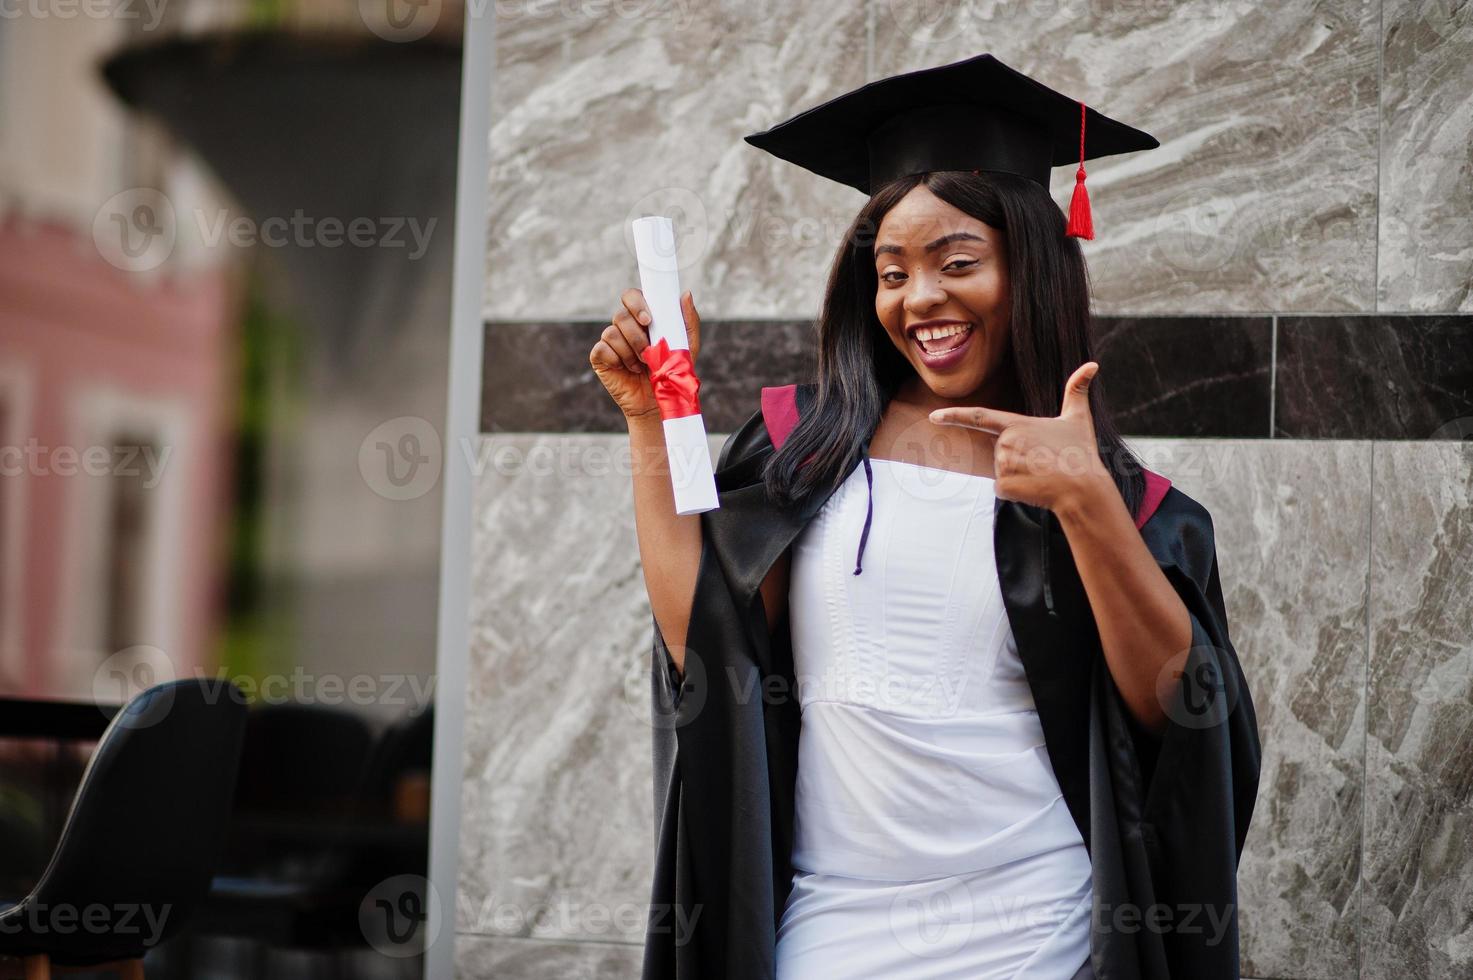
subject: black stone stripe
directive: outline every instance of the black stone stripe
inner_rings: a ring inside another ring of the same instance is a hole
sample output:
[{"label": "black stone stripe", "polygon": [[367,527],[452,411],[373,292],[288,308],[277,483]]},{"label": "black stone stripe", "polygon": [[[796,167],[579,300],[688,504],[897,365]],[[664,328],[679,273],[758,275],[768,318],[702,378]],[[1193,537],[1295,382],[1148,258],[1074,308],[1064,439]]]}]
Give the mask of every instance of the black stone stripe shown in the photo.
[{"label": "black stone stripe", "polygon": [[[546,323],[492,321],[485,328],[481,430],[485,432],[625,432],[623,418],[589,365],[589,353],[608,324],[608,320]],[[789,321],[702,321],[697,367],[701,380],[700,401],[708,433],[734,432],[757,408],[760,387],[811,379],[817,373],[812,325]]]},{"label": "black stone stripe", "polygon": [[[1457,439],[1473,434],[1473,315],[1395,315],[1343,316],[1116,316],[1097,319],[1098,378],[1127,436],[1196,438]],[[483,432],[623,432],[623,421],[588,364],[588,354],[608,321],[491,321],[486,324],[481,427]],[[733,432],[756,407],[759,387],[812,380],[816,369],[813,323],[793,320],[709,320],[703,324],[700,361],[702,407],[710,433]]]},{"label": "black stone stripe", "polygon": [[1396,440],[1465,439],[1473,435],[1473,315],[1280,317],[1278,323],[1278,358],[1274,434],[1279,437],[1392,439]]}]

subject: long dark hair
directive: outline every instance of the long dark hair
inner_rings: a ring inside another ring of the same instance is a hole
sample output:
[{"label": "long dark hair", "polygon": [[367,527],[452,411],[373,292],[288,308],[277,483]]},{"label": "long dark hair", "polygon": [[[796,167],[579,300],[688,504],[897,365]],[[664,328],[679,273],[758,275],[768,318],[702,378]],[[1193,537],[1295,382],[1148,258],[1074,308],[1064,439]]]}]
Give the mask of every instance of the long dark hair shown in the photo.
[{"label": "long dark hair", "polygon": [[[894,346],[874,310],[878,283],[872,247],[882,218],[911,190],[922,182],[935,196],[1003,233],[1010,286],[1010,362],[1023,405],[997,407],[1037,416],[1058,416],[1065,382],[1078,366],[1094,358],[1087,270],[1078,240],[1065,235],[1065,218],[1046,189],[1029,178],[998,172],[938,171],[902,177],[877,189],[849,227],[833,262],[818,323],[818,371],[815,403],[764,467],[763,478],[771,498],[789,505],[818,490],[833,487],[853,468],[864,441],[874,432],[891,397],[915,369]],[[1132,515],[1145,492],[1141,463],[1125,445],[1108,410],[1103,382],[1097,377],[1090,382],[1088,397],[1100,455]]]}]

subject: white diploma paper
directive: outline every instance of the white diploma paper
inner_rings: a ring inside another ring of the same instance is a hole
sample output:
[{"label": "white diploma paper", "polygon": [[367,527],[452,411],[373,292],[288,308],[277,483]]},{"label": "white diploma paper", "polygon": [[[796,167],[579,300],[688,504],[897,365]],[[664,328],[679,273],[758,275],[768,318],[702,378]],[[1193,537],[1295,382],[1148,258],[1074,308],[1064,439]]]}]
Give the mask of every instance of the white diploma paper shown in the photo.
[{"label": "white diploma paper", "polygon": [[[643,296],[651,313],[650,344],[656,344],[663,338],[671,350],[689,350],[689,341],[682,315],[673,224],[668,217],[650,216],[633,220],[632,228]],[[700,413],[662,421],[677,515],[702,513],[719,507],[707,434]]]}]

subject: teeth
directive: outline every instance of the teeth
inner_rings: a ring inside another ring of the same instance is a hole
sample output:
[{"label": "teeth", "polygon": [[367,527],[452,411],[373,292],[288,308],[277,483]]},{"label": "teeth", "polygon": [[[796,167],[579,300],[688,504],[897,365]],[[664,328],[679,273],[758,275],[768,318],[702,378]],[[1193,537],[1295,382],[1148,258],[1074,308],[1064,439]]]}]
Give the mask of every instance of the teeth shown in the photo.
[{"label": "teeth", "polygon": [[939,339],[966,331],[971,327],[967,324],[951,324],[946,326],[922,328],[914,332],[915,337],[921,341],[929,341]]}]

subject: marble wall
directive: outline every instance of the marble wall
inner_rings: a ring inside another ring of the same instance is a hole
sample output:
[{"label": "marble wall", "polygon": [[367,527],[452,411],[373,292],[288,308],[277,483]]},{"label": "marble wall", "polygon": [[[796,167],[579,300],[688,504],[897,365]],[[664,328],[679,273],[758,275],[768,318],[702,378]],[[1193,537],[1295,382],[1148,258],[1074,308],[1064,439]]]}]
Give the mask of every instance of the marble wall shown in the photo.
[{"label": "marble wall", "polygon": [[[1140,454],[1213,512],[1231,629],[1255,698],[1265,749],[1261,793],[1240,872],[1244,975],[1258,978],[1461,977],[1473,974],[1473,588],[1473,166],[1473,5],[1445,0],[977,0],[499,2],[492,118],[486,351],[478,487],[456,954],[461,977],[637,977],[652,841],[647,688],[649,613],[640,573],[622,425],[586,361],[623,288],[638,283],[627,221],[649,211],[676,216],[683,276],[703,315],[702,396],[714,447],[756,407],[756,388],[811,377],[814,317],[837,240],[864,196],[761,154],[740,138],[869,79],[986,52],[1159,136],[1159,149],[1090,164],[1097,239],[1084,245],[1097,301],[1100,384]],[[1065,205],[1073,173],[1058,169],[1054,197]]]},{"label": "marble wall", "polygon": [[[1086,246],[1101,311],[1115,313],[1222,313],[1473,312],[1473,256],[1465,234],[1472,216],[1473,14],[1455,0],[1298,0],[1272,5],[1246,0],[879,0],[794,4],[771,0],[638,0],[555,4],[526,1],[498,5],[490,187],[491,227],[485,310],[495,320],[606,318],[636,273],[626,220],[657,209],[677,216],[685,280],[705,315],[726,319],[814,316],[838,237],[863,202],[863,195],[763,154],[740,139],[873,77],[953,61],[984,51],[1159,137],[1159,149],[1095,161],[1089,167],[1098,238]],[[1066,203],[1073,173],[1056,169],[1055,198]]]}]

